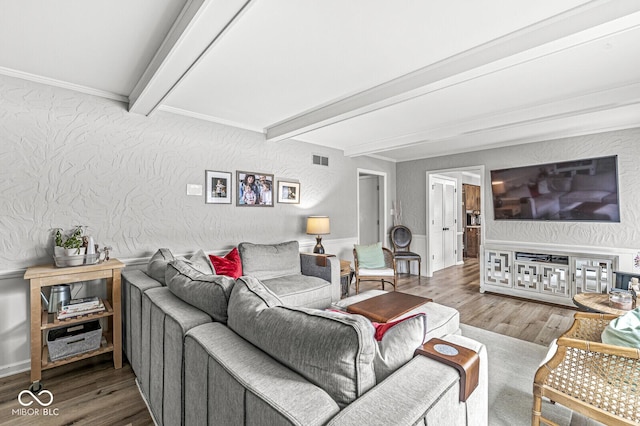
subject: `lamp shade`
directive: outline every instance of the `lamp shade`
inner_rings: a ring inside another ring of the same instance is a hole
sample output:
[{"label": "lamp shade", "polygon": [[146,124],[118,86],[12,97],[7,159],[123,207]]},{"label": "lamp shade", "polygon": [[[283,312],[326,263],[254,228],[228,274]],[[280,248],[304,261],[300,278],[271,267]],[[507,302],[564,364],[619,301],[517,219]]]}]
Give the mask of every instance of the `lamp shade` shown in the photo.
[{"label": "lamp shade", "polygon": [[306,233],[312,235],[324,235],[330,233],[330,220],[328,216],[309,216],[307,219],[307,224]]}]

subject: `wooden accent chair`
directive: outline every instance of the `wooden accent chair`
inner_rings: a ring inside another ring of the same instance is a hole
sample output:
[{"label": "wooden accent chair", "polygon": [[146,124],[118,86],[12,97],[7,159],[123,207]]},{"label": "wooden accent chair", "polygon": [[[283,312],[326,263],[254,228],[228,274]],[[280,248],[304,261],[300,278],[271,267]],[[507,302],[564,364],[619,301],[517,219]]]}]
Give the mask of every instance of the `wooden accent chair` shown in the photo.
[{"label": "wooden accent chair", "polygon": [[394,256],[396,261],[406,261],[408,271],[410,271],[410,265],[411,261],[418,261],[418,278],[420,283],[421,260],[421,256],[418,254],[410,251],[410,246],[412,239],[412,233],[406,226],[398,225],[392,228],[390,232],[390,239],[392,243]]},{"label": "wooden accent chair", "polygon": [[640,421],[640,349],[605,344],[601,343],[601,334],[608,323],[618,317],[614,315],[578,312],[574,316],[574,322],[570,329],[557,340],[557,349],[536,372],[533,385],[533,402],[532,425],[554,424],[541,416],[542,397],[546,397],[553,401],[607,425],[637,425]]},{"label": "wooden accent chair", "polygon": [[360,267],[356,249],[353,249],[356,286],[356,294],[359,294],[359,285],[361,281],[380,281],[382,284],[382,289],[384,290],[385,281],[393,285],[394,292],[396,289],[397,278],[396,263],[393,254],[389,249],[382,247],[385,264],[385,268],[374,269],[362,268]]}]

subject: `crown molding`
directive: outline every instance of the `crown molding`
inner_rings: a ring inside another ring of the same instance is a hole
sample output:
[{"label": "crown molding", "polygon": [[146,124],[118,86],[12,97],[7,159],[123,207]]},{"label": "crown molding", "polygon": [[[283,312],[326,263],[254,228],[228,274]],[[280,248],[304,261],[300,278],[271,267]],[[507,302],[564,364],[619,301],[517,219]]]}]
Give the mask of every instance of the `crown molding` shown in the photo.
[{"label": "crown molding", "polygon": [[25,80],[47,85],[61,88],[96,96],[113,100],[125,103],[129,103],[129,98],[126,96],[102,90],[76,84],[38,75],[33,74],[4,67],[0,67],[0,74]]}]

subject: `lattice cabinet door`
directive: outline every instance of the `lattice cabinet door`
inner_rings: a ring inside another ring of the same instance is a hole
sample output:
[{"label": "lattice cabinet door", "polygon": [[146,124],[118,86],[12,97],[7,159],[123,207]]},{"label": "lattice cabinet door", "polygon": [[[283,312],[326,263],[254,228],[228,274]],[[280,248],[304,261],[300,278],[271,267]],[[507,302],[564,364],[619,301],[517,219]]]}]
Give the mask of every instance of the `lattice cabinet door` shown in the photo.
[{"label": "lattice cabinet door", "polygon": [[554,295],[558,296],[569,297],[571,296],[570,291],[570,275],[569,266],[557,265],[541,265],[539,278],[541,286],[540,289],[541,293]]},{"label": "lattice cabinet door", "polygon": [[540,265],[538,264],[515,262],[514,267],[515,271],[514,276],[514,289],[536,292],[540,291],[539,275]]},{"label": "lattice cabinet door", "polygon": [[574,271],[576,287],[576,293],[588,292],[595,293],[603,293],[608,291],[612,284],[612,260],[608,259],[582,258],[575,258],[574,263]]},{"label": "lattice cabinet door", "polygon": [[494,250],[485,250],[485,257],[484,278],[485,284],[512,288],[512,276],[511,271],[512,253]]}]

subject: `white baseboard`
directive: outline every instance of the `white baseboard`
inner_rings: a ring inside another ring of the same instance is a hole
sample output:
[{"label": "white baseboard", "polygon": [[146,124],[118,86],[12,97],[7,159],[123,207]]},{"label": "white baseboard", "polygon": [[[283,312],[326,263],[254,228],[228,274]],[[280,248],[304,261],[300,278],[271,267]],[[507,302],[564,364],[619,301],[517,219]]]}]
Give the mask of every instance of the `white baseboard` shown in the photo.
[{"label": "white baseboard", "polygon": [[30,369],[30,360],[24,360],[26,361],[21,361],[17,363],[12,364],[3,366],[0,366],[0,378],[1,378],[31,370]]}]

